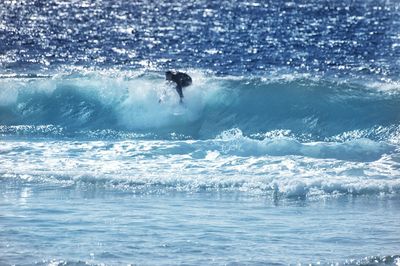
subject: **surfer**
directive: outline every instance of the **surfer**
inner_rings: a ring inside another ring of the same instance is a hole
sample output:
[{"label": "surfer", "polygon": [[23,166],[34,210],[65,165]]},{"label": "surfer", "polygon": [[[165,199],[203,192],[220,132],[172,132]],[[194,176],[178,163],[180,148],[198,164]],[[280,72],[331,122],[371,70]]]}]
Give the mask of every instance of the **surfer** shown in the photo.
[{"label": "surfer", "polygon": [[188,74],[180,72],[170,71],[168,71],[164,74],[166,74],[166,80],[175,82],[176,83],[176,87],[175,88],[180,98],[180,103],[182,103],[184,98],[182,90],[183,88],[188,86],[192,84],[192,79]]}]

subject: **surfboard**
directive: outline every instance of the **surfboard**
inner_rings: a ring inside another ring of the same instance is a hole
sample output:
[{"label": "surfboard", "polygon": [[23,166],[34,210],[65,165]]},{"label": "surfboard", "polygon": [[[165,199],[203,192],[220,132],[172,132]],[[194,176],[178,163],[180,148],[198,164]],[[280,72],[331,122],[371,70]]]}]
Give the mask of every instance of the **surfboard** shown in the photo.
[{"label": "surfboard", "polygon": [[182,103],[177,106],[173,108],[172,113],[172,114],[176,116],[180,116],[186,113],[187,112],[187,108],[185,104]]}]

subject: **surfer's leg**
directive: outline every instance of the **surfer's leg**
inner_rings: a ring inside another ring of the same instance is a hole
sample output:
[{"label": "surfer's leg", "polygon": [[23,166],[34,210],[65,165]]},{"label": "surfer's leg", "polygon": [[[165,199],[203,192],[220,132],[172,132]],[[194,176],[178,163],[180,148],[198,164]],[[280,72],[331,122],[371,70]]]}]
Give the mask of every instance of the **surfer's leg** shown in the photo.
[{"label": "surfer's leg", "polygon": [[180,101],[182,101],[183,97],[184,98],[182,90],[182,87],[180,86],[176,86],[176,90],[180,97]]}]

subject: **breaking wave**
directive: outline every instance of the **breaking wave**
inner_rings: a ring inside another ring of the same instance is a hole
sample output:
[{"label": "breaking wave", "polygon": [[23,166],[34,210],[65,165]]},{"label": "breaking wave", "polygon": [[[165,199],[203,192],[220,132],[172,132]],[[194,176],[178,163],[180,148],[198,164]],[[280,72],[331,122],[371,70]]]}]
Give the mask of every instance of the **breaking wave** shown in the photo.
[{"label": "breaking wave", "polygon": [[266,134],[282,133],[299,139],[315,141],[323,141],[329,138],[346,138],[352,135],[377,140],[397,139],[399,134],[400,114],[400,89],[396,84],[379,86],[375,83],[370,86],[343,82],[288,76],[278,78],[264,77],[217,77],[192,70],[194,85],[185,89],[185,105],[179,105],[176,93],[171,85],[166,83],[162,74],[155,72],[146,73],[126,72],[92,72],[81,74],[61,74],[52,76],[32,77],[3,77],[0,81],[0,134],[7,135],[82,136],[109,136],[124,137],[137,136],[157,138],[168,138],[182,136],[198,139],[214,138],[225,131],[234,128],[240,129],[245,135],[263,139]]}]

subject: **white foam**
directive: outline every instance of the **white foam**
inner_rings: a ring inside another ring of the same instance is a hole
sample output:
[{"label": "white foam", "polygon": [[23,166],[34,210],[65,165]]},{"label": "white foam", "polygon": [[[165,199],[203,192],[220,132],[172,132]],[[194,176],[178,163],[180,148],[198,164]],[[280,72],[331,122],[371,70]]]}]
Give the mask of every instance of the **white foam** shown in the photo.
[{"label": "white foam", "polygon": [[396,95],[400,94],[400,82],[398,81],[386,80],[388,81],[376,82],[378,81],[367,83],[366,85],[371,88],[377,91],[382,92],[388,95]]},{"label": "white foam", "polygon": [[[179,97],[175,90],[175,87],[171,84],[167,84],[163,78],[149,79],[146,78],[133,80],[126,83],[126,92],[119,103],[117,108],[121,124],[127,125],[132,129],[138,129],[180,124],[194,121],[200,117],[207,101],[207,97],[211,97],[213,93],[213,88],[208,88],[201,75],[193,75],[193,85],[184,89],[184,105],[179,105]],[[176,116],[178,113],[179,117]]]},{"label": "white foam", "polygon": [[5,106],[10,105],[16,103],[18,98],[21,93],[43,93],[48,95],[52,93],[56,88],[56,81],[52,79],[45,79],[13,78],[9,78],[5,79],[0,79],[0,106]]},{"label": "white foam", "polygon": [[298,155],[272,156],[264,154],[243,156],[243,154],[237,155],[234,150],[228,152],[222,150],[217,141],[194,141],[82,141],[0,141],[0,177],[11,179],[19,179],[31,182],[41,182],[71,185],[89,186],[93,185],[132,190],[141,193],[163,193],[170,190],[189,191],[207,190],[241,191],[247,193],[273,195],[280,197],[320,197],[342,195],[368,195],[395,194],[400,192],[400,164],[396,154],[388,154],[375,161],[350,161],[331,158],[320,158]]},{"label": "white foam", "polygon": [[286,137],[266,138],[263,140],[257,140],[245,137],[239,129],[233,129],[224,132],[218,137],[221,141],[221,149],[228,154],[234,154],[242,156],[253,156],[272,155],[277,156],[294,155],[298,155],[316,158],[332,158],[344,160],[358,161],[371,160],[377,160],[386,153],[394,152],[395,146],[382,142],[377,142],[364,138],[351,140],[346,142],[317,142],[301,143],[294,138]]},{"label": "white foam", "polygon": [[14,87],[9,84],[5,84],[5,82],[3,81],[1,81],[0,88],[1,88],[0,93],[0,106],[5,106],[10,105],[16,102],[17,100],[18,94],[18,90],[14,89],[16,88]]}]

